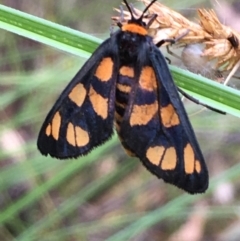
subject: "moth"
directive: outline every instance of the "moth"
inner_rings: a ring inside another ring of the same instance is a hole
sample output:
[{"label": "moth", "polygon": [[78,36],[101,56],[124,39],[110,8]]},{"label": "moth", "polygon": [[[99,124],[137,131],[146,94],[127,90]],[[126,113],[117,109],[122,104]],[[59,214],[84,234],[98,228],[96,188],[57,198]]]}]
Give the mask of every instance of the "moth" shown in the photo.
[{"label": "moth", "polygon": [[124,24],[118,23],[119,29],[100,45],[63,91],[48,114],[41,128],[37,143],[38,148],[43,155],[48,155],[60,159],[75,158],[87,154],[95,148],[110,139],[114,132],[114,126],[124,148],[129,155],[137,157],[149,171],[166,182],[174,185],[192,194],[204,192],[208,187],[208,171],[200,148],[175,85],[164,57],[158,47],[165,43],[165,39],[154,45],[152,37],[147,34],[152,21],[145,25],[143,18],[149,8],[156,0],[152,1],[145,9],[140,17],[135,18],[131,6],[124,0],[132,19]]}]

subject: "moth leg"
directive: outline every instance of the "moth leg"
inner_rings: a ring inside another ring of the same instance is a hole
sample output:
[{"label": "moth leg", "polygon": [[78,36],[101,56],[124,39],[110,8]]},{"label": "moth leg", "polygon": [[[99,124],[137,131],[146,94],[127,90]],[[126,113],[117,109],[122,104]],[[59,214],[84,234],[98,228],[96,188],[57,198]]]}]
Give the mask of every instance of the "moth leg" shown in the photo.
[{"label": "moth leg", "polygon": [[165,55],[165,58],[169,65],[170,63],[171,65],[171,60],[167,57]]},{"label": "moth leg", "polygon": [[167,52],[168,54],[174,56],[176,58],[181,60],[181,57],[176,54],[172,51],[170,49],[169,45],[166,46]]},{"label": "moth leg", "polygon": [[190,30],[187,29],[186,31],[177,37],[176,38],[168,39],[164,39],[158,42],[156,45],[158,48],[162,46],[163,44],[168,42],[172,44],[174,44],[184,37],[188,34]]},{"label": "moth leg", "polygon": [[149,22],[148,22],[146,27],[149,28],[155,20],[156,19],[158,15],[157,14],[153,14],[150,19]]},{"label": "moth leg", "polygon": [[201,102],[197,99],[188,94],[178,87],[177,86],[178,91],[185,97],[192,101],[193,102],[197,104],[199,104],[211,110],[221,114],[225,115],[226,113],[222,111],[212,107]]}]

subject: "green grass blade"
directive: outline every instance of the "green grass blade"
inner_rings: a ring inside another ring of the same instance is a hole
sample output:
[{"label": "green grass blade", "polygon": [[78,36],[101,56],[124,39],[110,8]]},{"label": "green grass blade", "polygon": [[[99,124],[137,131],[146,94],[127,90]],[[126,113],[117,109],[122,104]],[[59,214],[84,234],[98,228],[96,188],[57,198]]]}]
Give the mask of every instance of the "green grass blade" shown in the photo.
[{"label": "green grass blade", "polygon": [[210,105],[210,106],[226,112],[227,113],[240,117],[240,91],[232,88],[210,80],[200,75],[195,74],[176,67],[174,66],[170,66],[172,73],[174,79],[177,85],[183,89],[188,93],[198,99],[205,104]]},{"label": "green grass blade", "polygon": [[0,28],[34,40],[48,45],[70,53],[82,56],[87,58],[97,47],[97,46],[103,41],[99,39],[92,36],[72,29],[32,15],[1,5],[0,6]]},{"label": "green grass blade", "polygon": [[[101,42],[101,40],[92,36],[54,23],[31,15],[2,5],[0,5],[0,28],[4,29],[23,36],[40,42],[67,52],[84,57],[89,57],[91,54]],[[201,76],[172,66],[171,69],[175,81],[178,86],[187,90],[192,95],[204,103],[233,115],[240,117],[240,92],[238,91],[209,80]]]},{"label": "green grass blade", "polygon": [[[101,40],[89,35],[80,32],[54,23],[22,12],[2,5],[0,5],[0,28],[4,29],[51,46],[76,55],[87,57],[92,53],[101,42]],[[240,117],[240,92],[231,88],[222,85],[209,80],[203,77],[172,66],[171,68],[175,82],[179,86],[191,92],[189,93],[204,103],[226,112],[227,113]]]}]

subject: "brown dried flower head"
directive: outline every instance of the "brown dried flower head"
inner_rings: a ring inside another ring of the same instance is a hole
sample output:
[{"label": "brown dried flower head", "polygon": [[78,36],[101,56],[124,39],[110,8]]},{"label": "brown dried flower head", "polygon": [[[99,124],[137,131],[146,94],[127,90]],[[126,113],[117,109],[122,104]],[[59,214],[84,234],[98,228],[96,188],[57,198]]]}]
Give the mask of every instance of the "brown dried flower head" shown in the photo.
[{"label": "brown dried flower head", "polygon": [[237,63],[240,59],[240,48],[239,44],[240,38],[240,34],[235,31],[229,27],[222,24],[219,20],[214,10],[198,9],[198,14],[200,19],[200,23],[203,28],[211,35],[210,39],[205,41],[206,47],[202,55],[209,57],[211,59],[217,58],[218,60],[216,65],[216,69],[220,67],[224,70],[231,70]]},{"label": "brown dried flower head", "polygon": [[[232,70],[236,64],[240,61],[240,48],[239,44],[240,40],[240,35],[239,33],[224,25],[220,22],[214,10],[198,9],[199,23],[195,23],[187,19],[179,13],[169,8],[158,2],[155,2],[149,9],[149,13],[144,20],[146,23],[151,19],[154,14],[158,14],[155,20],[152,24],[149,33],[153,38],[153,42],[157,43],[163,39],[170,38],[177,38],[187,31],[189,31],[187,35],[182,38],[177,42],[179,46],[198,43],[203,43],[205,47],[203,48],[202,53],[203,58],[209,60],[214,60],[215,65],[214,68],[217,72],[219,68],[222,71]],[[130,13],[123,11],[123,18],[125,22],[130,18]],[[134,13],[138,16],[142,15],[142,11],[134,8]],[[121,17],[112,17],[115,22],[122,21]],[[146,5],[150,4],[150,0],[139,0]]]}]

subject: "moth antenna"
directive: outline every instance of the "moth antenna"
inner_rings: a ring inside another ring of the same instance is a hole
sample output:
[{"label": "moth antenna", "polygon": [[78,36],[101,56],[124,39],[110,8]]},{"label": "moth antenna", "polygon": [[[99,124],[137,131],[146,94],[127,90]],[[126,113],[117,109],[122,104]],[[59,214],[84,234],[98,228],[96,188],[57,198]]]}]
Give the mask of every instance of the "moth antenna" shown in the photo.
[{"label": "moth antenna", "polygon": [[[155,1],[156,3],[156,0],[153,0],[144,10],[142,13],[142,14],[139,19],[140,20],[142,20],[144,16],[144,15],[148,9],[152,6]],[[125,0],[124,1],[125,3]]]},{"label": "moth antenna", "polygon": [[[156,3],[156,0],[153,0],[144,10],[142,13],[142,14],[138,20],[142,20],[144,16],[144,15],[146,12],[151,6],[155,1]],[[128,4],[127,0],[123,0],[127,7],[131,15],[132,20],[133,19],[137,19],[133,16],[133,10],[129,4]]]},{"label": "moth antenna", "polygon": [[132,10],[130,6],[126,0],[123,0],[129,11],[131,15],[131,18],[134,19],[135,19],[133,15]]}]

